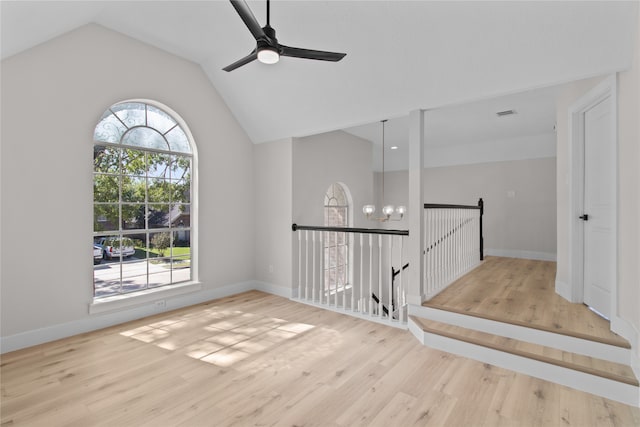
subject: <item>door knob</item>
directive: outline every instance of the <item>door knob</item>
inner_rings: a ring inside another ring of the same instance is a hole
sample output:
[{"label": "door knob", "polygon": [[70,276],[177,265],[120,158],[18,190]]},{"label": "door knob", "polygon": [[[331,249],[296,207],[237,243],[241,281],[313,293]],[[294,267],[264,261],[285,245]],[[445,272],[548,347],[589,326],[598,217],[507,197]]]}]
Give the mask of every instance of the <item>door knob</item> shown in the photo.
[{"label": "door knob", "polygon": [[585,221],[587,221],[589,216],[587,215],[589,214],[585,214],[579,217],[579,219],[581,219]]}]

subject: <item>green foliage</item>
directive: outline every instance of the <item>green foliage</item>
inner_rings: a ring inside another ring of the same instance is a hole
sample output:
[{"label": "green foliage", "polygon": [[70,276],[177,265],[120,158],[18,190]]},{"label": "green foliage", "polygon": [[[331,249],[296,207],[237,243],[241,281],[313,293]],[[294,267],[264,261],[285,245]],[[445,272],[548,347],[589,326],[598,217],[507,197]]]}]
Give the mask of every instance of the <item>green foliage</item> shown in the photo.
[{"label": "green foliage", "polygon": [[167,231],[162,233],[155,233],[151,239],[151,245],[157,252],[160,257],[164,257],[165,251],[170,246],[171,242],[171,235]]},{"label": "green foliage", "polygon": [[[94,145],[94,202],[101,203],[94,206],[94,231],[118,230],[120,226],[127,229],[141,229],[145,227],[145,212],[144,203],[190,203],[191,158],[187,156],[172,155],[107,145],[108,146]],[[122,203],[122,214],[121,218],[118,208],[118,203]]]}]

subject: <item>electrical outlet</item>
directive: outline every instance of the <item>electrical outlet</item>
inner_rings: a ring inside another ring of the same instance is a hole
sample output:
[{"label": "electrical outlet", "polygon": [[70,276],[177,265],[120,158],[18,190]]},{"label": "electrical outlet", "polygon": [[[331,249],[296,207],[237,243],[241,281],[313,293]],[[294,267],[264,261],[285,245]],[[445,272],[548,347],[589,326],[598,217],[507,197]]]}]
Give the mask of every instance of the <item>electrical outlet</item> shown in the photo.
[{"label": "electrical outlet", "polygon": [[274,271],[274,267],[273,265],[269,265],[269,273],[273,273]]},{"label": "electrical outlet", "polygon": [[157,300],[159,301],[155,301],[154,304],[157,310],[158,309],[162,309],[166,308],[166,301],[164,300]]}]

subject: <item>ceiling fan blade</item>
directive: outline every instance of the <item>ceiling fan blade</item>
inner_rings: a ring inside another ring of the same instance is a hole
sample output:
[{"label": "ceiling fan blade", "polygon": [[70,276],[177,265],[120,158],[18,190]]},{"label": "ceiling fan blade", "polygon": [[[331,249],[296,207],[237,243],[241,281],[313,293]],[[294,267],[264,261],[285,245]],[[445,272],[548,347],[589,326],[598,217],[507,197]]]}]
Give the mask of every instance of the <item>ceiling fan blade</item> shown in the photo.
[{"label": "ceiling fan blade", "polygon": [[290,47],[284,45],[280,45],[280,54],[284,56],[308,59],[329,61],[336,62],[341,60],[347,53],[341,53],[322,51],[315,50]]},{"label": "ceiling fan blade", "polygon": [[231,64],[224,68],[222,69],[225,71],[229,72],[234,70],[253,61],[257,59],[257,51],[255,50],[250,53],[250,54],[239,60]]},{"label": "ceiling fan blade", "polygon": [[255,39],[266,38],[264,31],[257,21],[251,10],[248,6],[245,0],[229,0]]}]

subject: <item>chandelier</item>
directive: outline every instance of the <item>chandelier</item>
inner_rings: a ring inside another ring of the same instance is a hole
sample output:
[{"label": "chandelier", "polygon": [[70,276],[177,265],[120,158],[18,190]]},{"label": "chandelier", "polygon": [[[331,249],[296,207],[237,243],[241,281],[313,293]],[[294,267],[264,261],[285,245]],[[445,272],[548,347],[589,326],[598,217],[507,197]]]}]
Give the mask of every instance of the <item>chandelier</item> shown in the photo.
[{"label": "chandelier", "polygon": [[373,220],[382,222],[391,221],[397,221],[402,220],[404,215],[406,212],[406,207],[402,205],[395,207],[391,204],[385,205],[384,191],[385,185],[385,123],[388,121],[386,120],[381,120],[382,126],[382,177],[381,190],[382,216],[374,216],[376,209],[375,205],[369,204],[363,206],[363,212],[368,220]]}]

